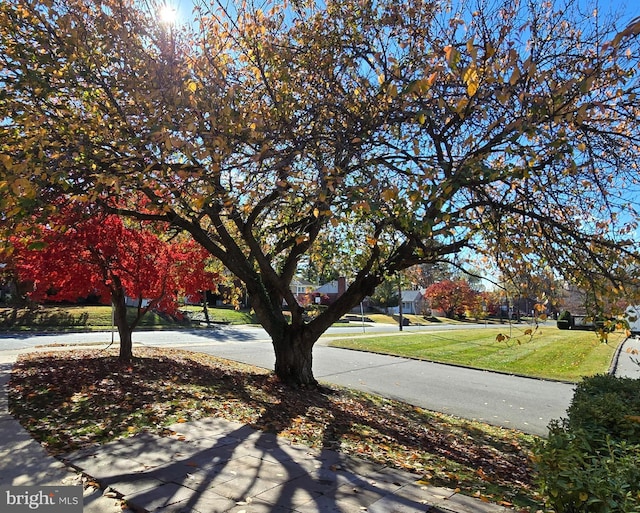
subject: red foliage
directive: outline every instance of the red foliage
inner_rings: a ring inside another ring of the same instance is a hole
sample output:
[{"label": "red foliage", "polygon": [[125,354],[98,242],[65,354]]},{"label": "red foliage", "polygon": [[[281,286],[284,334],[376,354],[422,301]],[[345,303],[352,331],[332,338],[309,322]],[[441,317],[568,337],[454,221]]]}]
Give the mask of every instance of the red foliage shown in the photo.
[{"label": "red foliage", "polygon": [[126,295],[138,301],[145,299],[150,300],[150,306],[169,313],[175,313],[178,295],[192,295],[215,287],[216,275],[205,270],[208,253],[193,241],[169,243],[163,240],[146,225],[136,229],[125,226],[119,216],[111,215],[81,219],[71,213],[65,213],[42,229],[38,240],[12,240],[16,251],[14,257],[15,268],[19,278],[33,283],[33,289],[30,295],[33,300],[75,300],[96,293],[104,303],[110,302],[114,285],[120,284]]},{"label": "red foliage", "polygon": [[470,288],[469,284],[463,280],[453,281],[446,280],[436,283],[427,288],[424,295],[426,299],[430,301],[432,308],[443,310],[447,318],[452,318],[456,315],[460,316],[464,315],[466,310],[471,308],[476,302],[478,293]]}]

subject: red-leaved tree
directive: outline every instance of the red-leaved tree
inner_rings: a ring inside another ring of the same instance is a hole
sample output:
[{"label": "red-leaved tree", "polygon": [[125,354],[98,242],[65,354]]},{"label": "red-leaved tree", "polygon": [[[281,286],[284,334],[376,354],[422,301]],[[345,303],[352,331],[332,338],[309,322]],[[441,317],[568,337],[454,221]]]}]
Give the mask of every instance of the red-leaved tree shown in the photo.
[{"label": "red-leaved tree", "polygon": [[[132,356],[132,333],[146,312],[154,309],[173,314],[177,309],[177,298],[182,295],[192,295],[215,288],[217,274],[207,271],[206,265],[209,255],[202,247],[191,240],[167,242],[150,225],[126,226],[118,216],[104,215],[84,219],[74,212],[65,212],[40,229],[32,238],[13,239],[15,271],[19,279],[33,284],[29,295],[34,301],[49,300],[74,300],[92,294],[98,295],[104,303],[114,304],[114,321],[120,336],[120,360],[129,360]],[[137,308],[133,318],[127,319],[126,297],[135,300]]]},{"label": "red-leaved tree", "polygon": [[430,302],[432,308],[442,310],[447,318],[452,318],[456,315],[460,316],[464,315],[465,311],[470,308],[475,304],[478,293],[471,289],[468,283],[463,280],[452,281],[448,280],[444,280],[436,283],[427,288],[424,294],[425,298]]}]

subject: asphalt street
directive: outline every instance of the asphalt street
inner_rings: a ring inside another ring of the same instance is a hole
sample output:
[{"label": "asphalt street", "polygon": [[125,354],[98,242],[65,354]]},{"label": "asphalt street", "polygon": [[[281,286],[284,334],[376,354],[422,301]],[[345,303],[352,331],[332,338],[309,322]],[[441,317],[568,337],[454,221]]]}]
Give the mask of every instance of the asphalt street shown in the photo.
[{"label": "asphalt street", "polygon": [[[346,386],[400,400],[428,409],[545,436],[550,419],[563,417],[573,395],[574,386],[570,384],[534,379],[384,355],[329,347],[319,344],[314,349],[314,374],[318,381]],[[274,368],[275,358],[270,342],[265,340],[236,343],[191,345],[184,342],[179,346],[184,349],[197,351],[270,369]]]},{"label": "asphalt street", "polygon": [[[133,335],[134,342],[149,343],[156,343],[161,345],[175,343],[181,344],[188,343],[196,344],[212,342],[241,342],[262,340],[266,341],[270,340],[263,328],[256,326],[237,326],[215,325],[209,329],[182,330],[176,331],[135,331]],[[33,332],[0,334],[0,350],[27,348],[39,345],[46,345],[63,343],[78,344],[87,342],[91,343],[108,344],[113,339],[118,342],[117,330],[114,334],[106,331],[57,334],[53,333],[31,333]],[[336,335],[351,333],[364,334],[385,332],[390,333],[398,332],[398,325],[380,325],[362,324],[353,322],[346,326],[332,327],[326,333]],[[424,331],[447,331],[472,327],[485,328],[484,324],[445,324],[441,325],[417,326],[406,326],[402,329],[407,332]]]},{"label": "asphalt street", "polygon": [[[428,409],[545,436],[550,419],[563,417],[573,394],[574,386],[570,384],[527,378],[389,356],[329,347],[321,342],[314,348],[314,374],[319,381],[346,386],[400,400]],[[244,326],[240,327],[221,326],[208,330],[172,331],[142,331],[134,333],[134,343],[164,347],[173,347],[202,352],[266,368],[273,369],[275,358],[269,338],[261,328]],[[93,343],[97,349],[108,347],[113,335],[107,332],[0,336],[0,350],[12,350],[51,345]],[[362,327],[332,329],[330,333],[338,335],[349,330],[362,332]],[[113,336],[114,344],[118,343],[117,333]]]}]

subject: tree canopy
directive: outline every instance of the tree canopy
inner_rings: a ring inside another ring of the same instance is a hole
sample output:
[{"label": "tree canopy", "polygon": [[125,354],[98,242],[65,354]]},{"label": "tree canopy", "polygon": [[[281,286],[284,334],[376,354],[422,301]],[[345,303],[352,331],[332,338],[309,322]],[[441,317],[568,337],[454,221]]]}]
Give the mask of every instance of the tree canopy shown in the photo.
[{"label": "tree canopy", "polygon": [[463,317],[468,310],[474,310],[475,305],[480,302],[480,295],[470,287],[468,282],[461,280],[453,281],[449,280],[445,280],[433,284],[426,289],[424,295],[433,309],[442,310],[447,318]]},{"label": "tree canopy", "polygon": [[[51,208],[50,197],[94,204],[122,215],[165,222],[186,231],[244,283],[256,315],[274,341],[277,375],[288,382],[312,384],[311,349],[322,332],[386,278],[415,264],[449,262],[461,267],[465,255],[485,255],[503,267],[552,268],[581,286],[620,291],[639,270],[637,243],[638,68],[640,20],[620,27],[577,2],[449,1],[337,0],[197,5],[191,25],[161,25],[153,4],[125,0],[7,0],[0,5],[0,162],[3,221],[15,225]],[[351,271],[348,290],[322,314],[308,321],[289,286],[302,260],[334,257],[348,254]]]},{"label": "tree canopy", "polygon": [[[114,320],[120,336],[120,359],[127,360],[132,357],[132,332],[146,313],[152,309],[171,314],[177,313],[179,297],[199,295],[216,287],[216,273],[207,271],[207,252],[190,239],[167,242],[147,222],[141,226],[126,226],[122,219],[114,215],[96,215],[86,218],[80,213],[65,209],[61,213],[49,218],[46,225],[33,226],[34,230],[28,237],[11,237],[13,251],[10,257],[12,267],[19,280],[31,283],[29,295],[33,301],[73,301],[96,294],[104,304],[112,303],[114,310]],[[135,303],[135,314],[128,317],[126,301],[127,296]]]}]

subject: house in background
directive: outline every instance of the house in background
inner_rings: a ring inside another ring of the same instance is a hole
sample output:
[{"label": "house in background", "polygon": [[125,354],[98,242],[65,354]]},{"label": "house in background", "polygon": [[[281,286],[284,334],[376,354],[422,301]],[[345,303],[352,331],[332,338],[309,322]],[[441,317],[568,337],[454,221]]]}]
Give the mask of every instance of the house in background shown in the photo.
[{"label": "house in background", "polygon": [[[403,314],[416,315],[424,315],[428,307],[424,297],[425,288],[418,290],[403,290],[401,293],[401,298]],[[394,314],[399,314],[399,306],[398,306],[388,308],[389,313]]]},{"label": "house in background", "polygon": [[290,283],[290,289],[296,298],[297,301],[301,304],[305,303],[305,299],[307,299],[309,295],[313,293],[317,285],[309,281],[296,276]]},{"label": "house in background", "polygon": [[295,295],[306,294],[314,290],[317,285],[298,277],[295,277],[291,282],[290,286],[291,290]]},{"label": "house in background", "polygon": [[[340,277],[335,280],[326,283],[317,288],[313,291],[314,301],[316,304],[329,305],[336,301],[347,289],[347,282],[345,277]],[[360,304],[353,307],[351,312],[359,314],[363,311],[369,311],[371,307],[371,298],[365,297]]]},{"label": "house in background", "polygon": [[587,313],[585,306],[587,298],[586,293],[573,285],[565,283],[563,287],[561,299],[561,310],[568,310],[573,315],[586,315]]},{"label": "house in background", "polygon": [[346,291],[346,277],[340,277],[340,278],[324,284],[314,290],[313,294],[317,299],[315,303],[327,305],[331,304]]}]

